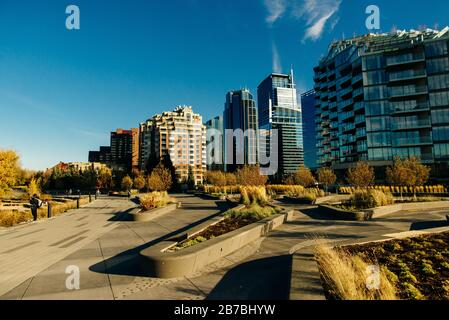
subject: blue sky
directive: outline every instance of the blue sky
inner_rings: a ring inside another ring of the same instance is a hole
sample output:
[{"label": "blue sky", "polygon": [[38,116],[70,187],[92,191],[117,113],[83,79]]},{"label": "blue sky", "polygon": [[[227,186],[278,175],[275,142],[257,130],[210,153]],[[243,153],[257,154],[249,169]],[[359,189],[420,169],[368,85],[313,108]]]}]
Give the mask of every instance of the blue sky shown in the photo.
[{"label": "blue sky", "polygon": [[[226,91],[247,86],[255,94],[258,83],[274,69],[286,72],[293,65],[300,92],[313,87],[313,68],[332,40],[367,33],[365,8],[372,3],[381,9],[381,32],[388,32],[394,27],[401,29],[417,29],[423,26],[441,28],[449,24],[449,2],[445,0],[429,0],[424,7],[421,0],[379,0],[375,1],[355,0],[149,0],[69,0],[0,0],[0,148],[14,148],[21,156],[22,165],[32,169],[45,169],[60,161],[87,161],[88,151],[109,143],[109,131],[119,128],[130,128],[159,112],[172,109],[175,105],[191,105],[206,120],[222,112]],[[66,6],[76,4],[81,11],[81,29],[69,31],[65,28]]]}]

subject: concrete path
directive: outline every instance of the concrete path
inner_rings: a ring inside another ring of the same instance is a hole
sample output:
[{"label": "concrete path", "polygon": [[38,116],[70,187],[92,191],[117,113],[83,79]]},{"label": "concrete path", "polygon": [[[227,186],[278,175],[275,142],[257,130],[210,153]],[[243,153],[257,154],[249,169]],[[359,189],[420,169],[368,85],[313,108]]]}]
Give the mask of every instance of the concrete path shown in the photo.
[{"label": "concrete path", "polygon": [[[445,211],[416,212],[400,213],[374,221],[363,222],[331,220],[314,207],[285,205],[296,210],[295,218],[272,232],[269,236],[251,244],[205,268],[198,273],[187,277],[172,279],[158,279],[146,277],[142,274],[138,265],[138,252],[142,249],[158,242],[181,230],[186,229],[199,222],[228,209],[226,202],[202,199],[191,195],[176,195],[184,206],[169,214],[150,222],[137,222],[115,221],[113,230],[92,237],[88,242],[67,254],[40,272],[29,276],[19,285],[0,298],[5,299],[204,299],[324,299],[318,269],[313,258],[313,238],[321,237],[332,243],[351,243],[384,238],[386,234],[436,227],[445,225]],[[65,268],[70,265],[79,266],[81,286],[80,290],[67,290],[65,286],[66,277]],[[78,212],[73,218],[81,219],[84,214]],[[7,270],[4,276],[12,273]],[[10,253],[1,256],[9,257]],[[36,236],[43,231],[37,231]]]},{"label": "concrete path", "polygon": [[135,206],[133,203],[119,199],[101,198],[77,210],[72,210],[48,220],[43,220],[0,231],[0,296],[74,252],[84,247],[102,235],[119,226],[111,220],[117,215]]},{"label": "concrete path", "polygon": [[[138,264],[138,252],[145,246],[149,246],[184,228],[188,228],[193,224],[227,210],[229,204],[224,201],[206,200],[190,195],[176,195],[177,199],[182,202],[182,207],[165,216],[156,219],[150,222],[133,222],[111,219],[116,221],[105,223],[111,216],[102,209],[103,202],[96,202],[91,209],[70,214],[65,220],[59,219],[57,228],[45,225],[30,227],[22,232],[27,234],[25,244],[29,244],[33,241],[40,241],[42,234],[65,233],[66,242],[61,242],[60,237],[51,241],[51,248],[64,248],[64,252],[58,251],[53,260],[47,258],[47,251],[34,255],[31,260],[26,251],[5,252],[4,258],[11,259],[22,268],[12,272],[5,261],[2,277],[15,279],[6,285],[1,284],[2,293],[9,292],[0,297],[2,299],[120,299],[149,288],[175,283],[182,279],[164,280],[147,278],[141,274]],[[80,290],[67,290],[65,283],[68,276],[65,272],[66,268],[73,265],[80,269]],[[125,200],[115,200],[107,199],[108,207],[123,210],[135,206],[132,202]],[[27,271],[23,263],[32,260],[40,266]],[[170,299],[169,295],[158,294],[157,299]],[[79,225],[88,222],[88,225],[78,226],[70,223],[72,219]],[[175,297],[183,297],[181,290]],[[83,232],[88,228],[93,233]],[[102,221],[92,225],[93,221]],[[13,238],[14,233],[7,238]]]}]

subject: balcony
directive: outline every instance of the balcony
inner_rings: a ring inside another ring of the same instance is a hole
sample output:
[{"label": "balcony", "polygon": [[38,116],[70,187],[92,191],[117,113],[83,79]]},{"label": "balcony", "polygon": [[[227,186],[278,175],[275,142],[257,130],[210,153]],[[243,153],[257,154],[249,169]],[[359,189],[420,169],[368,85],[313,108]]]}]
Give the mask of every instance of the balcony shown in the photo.
[{"label": "balcony", "polygon": [[364,89],[365,88],[361,87],[356,89],[353,91],[353,98],[355,98],[361,95],[364,95]]},{"label": "balcony", "polygon": [[359,74],[355,76],[352,79],[352,85],[353,85],[363,80],[363,74]]},{"label": "balcony", "polygon": [[352,87],[347,87],[349,88],[341,89],[338,93],[341,98],[342,97],[349,95],[353,90]]},{"label": "balcony", "polygon": [[366,129],[364,128],[361,128],[357,129],[357,130],[355,135],[357,139],[366,138]]},{"label": "balcony", "polygon": [[347,83],[347,82],[351,81],[352,77],[352,75],[350,72],[349,74],[338,79],[337,84],[340,86]]},{"label": "balcony", "polygon": [[430,110],[429,104],[428,103],[424,103],[422,104],[417,104],[413,106],[403,106],[393,105],[393,113],[396,114],[415,113],[421,112],[425,112]]},{"label": "balcony", "polygon": [[344,133],[349,132],[353,130],[355,130],[355,126],[354,123],[349,123],[343,126],[342,127],[342,132]]},{"label": "balcony", "polygon": [[341,102],[339,105],[340,108],[343,109],[353,104],[354,102],[352,98]]},{"label": "balcony", "polygon": [[354,111],[356,111],[364,109],[364,103],[362,102],[356,102],[354,105]]},{"label": "balcony", "polygon": [[342,113],[341,120],[341,121],[345,121],[349,119],[354,118],[354,111],[348,111],[350,112],[346,112]]},{"label": "balcony", "polygon": [[329,114],[329,119],[334,120],[334,119],[338,119],[338,112],[332,112],[330,113]]},{"label": "balcony", "polygon": [[393,122],[392,126],[392,130],[406,130],[413,129],[426,128],[430,128],[431,126],[429,118],[424,120],[408,121]]},{"label": "balcony", "polygon": [[337,102],[333,101],[335,102],[330,102],[329,104],[329,108],[332,109],[338,108],[337,107]]},{"label": "balcony", "polygon": [[431,145],[433,142],[431,136],[426,136],[428,137],[408,138],[393,139],[393,146],[396,147],[414,146],[425,145]]},{"label": "balcony", "polygon": [[425,69],[421,69],[423,70],[407,70],[399,72],[391,73],[390,73],[389,77],[389,81],[392,82],[407,80],[409,80],[426,77],[427,73]]},{"label": "balcony", "polygon": [[428,90],[427,86],[405,86],[401,87],[394,87],[390,88],[389,92],[390,98],[400,98],[410,96],[414,96],[418,95],[427,94]]},{"label": "balcony", "polygon": [[415,54],[411,53],[406,54],[393,56],[387,58],[386,62],[388,67],[406,64],[416,63],[418,62],[425,61],[425,58],[424,53]]},{"label": "balcony", "polygon": [[366,122],[366,120],[365,115],[357,115],[355,118],[355,124],[356,126],[361,124],[365,124]]}]

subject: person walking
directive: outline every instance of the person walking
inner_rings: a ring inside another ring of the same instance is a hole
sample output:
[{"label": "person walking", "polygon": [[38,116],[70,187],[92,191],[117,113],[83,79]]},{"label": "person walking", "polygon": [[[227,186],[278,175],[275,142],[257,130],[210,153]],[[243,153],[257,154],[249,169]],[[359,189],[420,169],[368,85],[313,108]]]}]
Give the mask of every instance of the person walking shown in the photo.
[{"label": "person walking", "polygon": [[33,217],[33,221],[37,221],[37,218],[38,210],[41,206],[42,207],[43,202],[40,200],[38,195],[36,194],[34,194],[30,200],[31,209]]}]

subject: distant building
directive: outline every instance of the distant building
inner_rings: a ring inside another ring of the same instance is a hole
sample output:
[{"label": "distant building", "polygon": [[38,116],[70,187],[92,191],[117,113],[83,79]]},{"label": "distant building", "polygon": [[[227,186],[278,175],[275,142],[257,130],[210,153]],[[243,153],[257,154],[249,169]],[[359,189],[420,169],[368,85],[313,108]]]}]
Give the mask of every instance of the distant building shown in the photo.
[{"label": "distant building", "polygon": [[153,117],[140,125],[141,149],[141,168],[146,168],[149,158],[154,157],[160,159],[165,155],[168,154],[175,168],[179,182],[187,181],[191,177],[196,185],[203,183],[204,177],[206,170],[206,128],[203,124],[201,115],[194,113],[191,106],[180,106],[169,112],[164,112]]},{"label": "distant building", "polygon": [[301,95],[301,102],[302,116],[303,130],[304,152],[304,164],[309,168],[314,169],[318,167],[317,148],[315,117],[315,90],[311,90],[306,92]]},{"label": "distant building", "polygon": [[77,172],[82,172],[86,171],[93,170],[98,172],[99,171],[103,168],[107,167],[107,165],[102,163],[88,162],[69,162],[67,163],[61,162],[49,169],[47,171],[51,172],[55,170],[59,170],[61,172],[66,172],[70,171]]},{"label": "distant building", "polygon": [[99,151],[89,151],[89,156],[88,161],[90,162],[94,162],[107,164],[111,164],[112,161],[111,156],[111,147],[109,146],[101,146]]},{"label": "distant building", "polygon": [[[218,116],[210,120],[205,123],[207,132],[206,142],[207,146],[206,154],[207,156],[207,170],[214,171],[218,170],[223,171],[224,169],[223,158],[224,160],[224,139],[223,116]],[[218,138],[218,141],[214,140]]]},{"label": "distant building", "polygon": [[[240,165],[257,164],[257,148],[258,116],[255,101],[250,91],[246,89],[227,92],[225,106],[223,117],[223,127],[225,131],[224,146],[224,170],[228,172],[234,172]],[[235,135],[232,139],[226,135],[226,130],[234,130]]]},{"label": "distant building", "polygon": [[258,87],[258,101],[259,123],[259,129],[265,129],[269,134],[273,130],[277,130],[278,136],[278,149],[271,145],[270,135],[261,147],[266,149],[266,154],[278,153],[278,172],[275,177],[281,178],[292,174],[297,171],[298,167],[304,165],[302,115],[301,109],[297,101],[297,93],[292,71],[290,75],[274,73],[269,75],[266,79],[262,81]]},{"label": "distant building", "polygon": [[395,157],[407,158],[411,156],[419,157],[421,161],[434,167],[433,171],[437,177],[448,176],[449,168],[449,27],[441,31],[428,29],[423,31],[399,31],[387,34],[371,34],[333,43],[326,55],[315,68],[316,116],[319,166],[331,166],[337,170],[344,170],[360,160],[367,161],[371,165],[379,168],[378,173],[383,172],[382,168],[391,164]]}]

